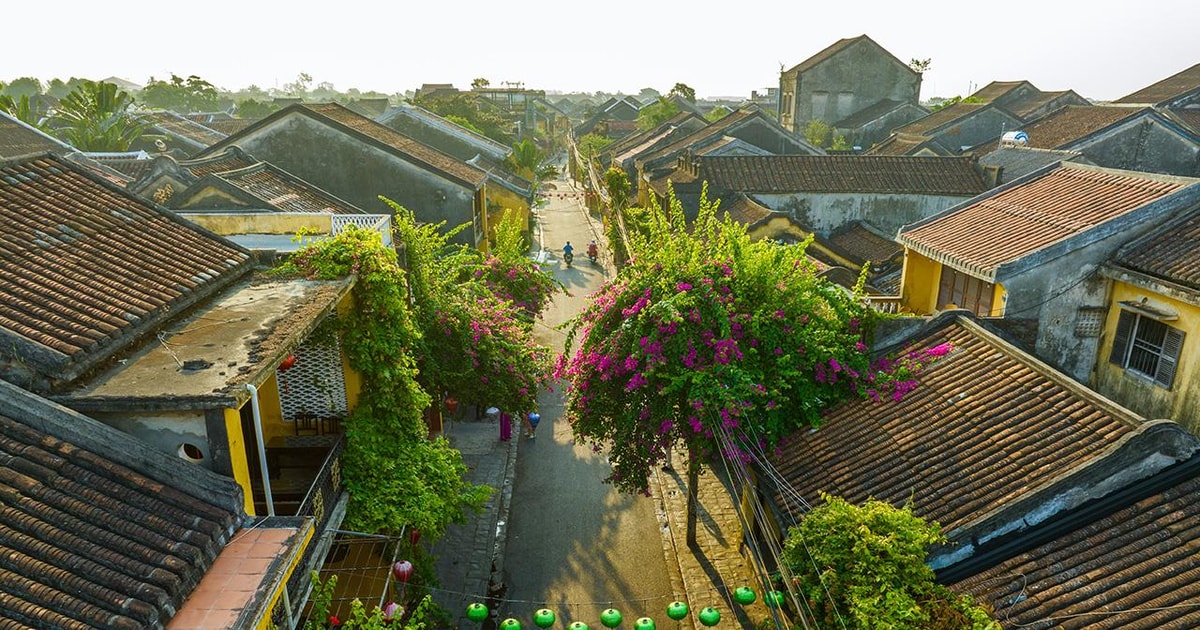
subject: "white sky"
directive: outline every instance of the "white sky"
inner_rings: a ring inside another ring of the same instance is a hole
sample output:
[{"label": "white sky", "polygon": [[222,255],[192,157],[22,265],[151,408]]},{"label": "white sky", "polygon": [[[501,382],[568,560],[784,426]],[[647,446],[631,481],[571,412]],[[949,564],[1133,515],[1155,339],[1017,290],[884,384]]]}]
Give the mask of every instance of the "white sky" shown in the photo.
[{"label": "white sky", "polygon": [[27,75],[48,79],[123,77],[140,84],[153,77],[198,75],[221,88],[281,87],[302,72],[338,88],[397,93],[428,83],[452,83],[465,90],[473,78],[486,77],[494,87],[510,81],[546,91],[637,92],[647,86],[665,93],[678,81],[692,86],[699,96],[749,96],[750,91],[777,86],[781,67],[790,68],[841,38],[868,35],[902,61],[930,58],[933,66],[924,75],[922,97],[963,95],[991,81],[1028,80],[1044,91],[1072,89],[1086,98],[1114,99],[1200,63],[1200,0],[1010,0],[1006,2],[863,0],[763,0],[678,2],[615,0],[488,0],[295,1],[216,0],[182,3],[169,0],[61,0],[55,3],[13,2],[0,11],[0,37],[6,53],[0,58],[0,82]]}]

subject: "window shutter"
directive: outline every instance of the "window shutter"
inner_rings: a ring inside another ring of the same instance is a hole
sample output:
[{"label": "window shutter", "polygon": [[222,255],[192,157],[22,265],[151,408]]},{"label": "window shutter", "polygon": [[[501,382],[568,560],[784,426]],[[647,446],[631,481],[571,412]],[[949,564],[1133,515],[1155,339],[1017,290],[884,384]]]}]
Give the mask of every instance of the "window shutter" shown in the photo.
[{"label": "window shutter", "polygon": [[1171,389],[1185,333],[1177,329],[1169,328],[1164,339],[1162,351],[1155,374],[1155,381],[1167,388]]},{"label": "window shutter", "polygon": [[1119,315],[1110,356],[1109,361],[1125,368],[1128,351],[1129,341],[1136,315],[1128,311],[1122,310]]}]

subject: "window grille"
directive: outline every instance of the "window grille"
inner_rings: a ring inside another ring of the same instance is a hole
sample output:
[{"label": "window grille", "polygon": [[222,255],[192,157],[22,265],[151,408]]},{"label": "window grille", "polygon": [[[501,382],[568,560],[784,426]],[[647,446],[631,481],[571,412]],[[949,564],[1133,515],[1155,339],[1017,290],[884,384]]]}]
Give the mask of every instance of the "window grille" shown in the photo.
[{"label": "window grille", "polygon": [[1098,308],[1085,307],[1078,309],[1074,334],[1078,337],[1099,337],[1102,331],[1106,313],[1106,309]]},{"label": "window grille", "polygon": [[1131,372],[1143,376],[1168,389],[1172,386],[1185,334],[1161,321],[1127,310],[1122,309],[1119,317],[1109,361]]},{"label": "window grille", "polygon": [[344,372],[342,368],[340,345],[336,338],[328,342],[317,343],[310,339],[295,349],[296,362],[288,371],[277,371],[283,420],[294,423],[297,414],[307,414],[322,417],[340,417],[347,413]]}]

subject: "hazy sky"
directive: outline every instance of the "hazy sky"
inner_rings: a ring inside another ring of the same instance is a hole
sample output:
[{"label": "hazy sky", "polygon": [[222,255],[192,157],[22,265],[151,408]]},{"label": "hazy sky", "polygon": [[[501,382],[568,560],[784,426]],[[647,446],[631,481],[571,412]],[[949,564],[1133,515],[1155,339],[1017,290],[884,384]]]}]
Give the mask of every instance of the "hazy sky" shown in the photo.
[{"label": "hazy sky", "polygon": [[1200,0],[1053,0],[1000,2],[847,0],[766,0],[676,2],[615,0],[569,1],[394,0],[390,2],[218,0],[185,3],[157,0],[62,0],[53,3],[15,2],[4,7],[0,30],[6,54],[0,58],[0,82],[23,76],[54,78],[119,76],[143,85],[150,77],[198,75],[221,88],[282,87],[303,72],[340,90],[354,88],[392,93],[418,88],[423,83],[452,83],[465,90],[477,76],[496,86],[515,81],[532,90],[636,93],[647,86],[665,93],[678,81],[692,86],[699,96],[749,96],[750,91],[777,86],[780,73],[842,38],[866,34],[905,63],[914,58],[933,60],[923,80],[922,97],[963,95],[991,81],[1028,80],[1044,91],[1072,89],[1083,96],[1103,100],[1117,98],[1200,62]]}]

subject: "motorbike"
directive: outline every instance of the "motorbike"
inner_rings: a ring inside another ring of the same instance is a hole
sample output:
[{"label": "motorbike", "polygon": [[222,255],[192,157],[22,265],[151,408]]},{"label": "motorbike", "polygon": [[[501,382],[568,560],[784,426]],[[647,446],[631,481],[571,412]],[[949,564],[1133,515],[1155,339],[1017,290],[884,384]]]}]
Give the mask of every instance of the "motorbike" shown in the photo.
[{"label": "motorbike", "polygon": [[596,264],[598,256],[598,251],[596,247],[589,247],[587,251],[588,257],[593,265]]},{"label": "motorbike", "polygon": [[571,267],[573,259],[573,252],[565,252],[563,258],[565,263],[568,268]]}]

